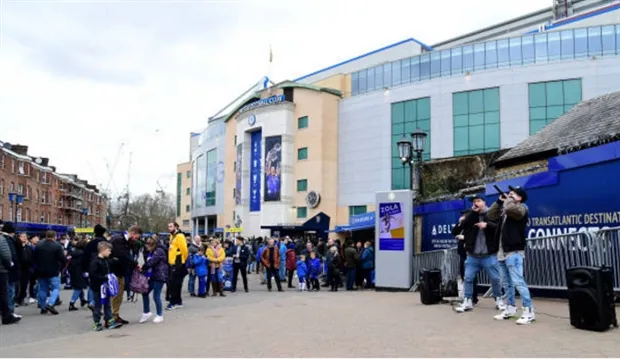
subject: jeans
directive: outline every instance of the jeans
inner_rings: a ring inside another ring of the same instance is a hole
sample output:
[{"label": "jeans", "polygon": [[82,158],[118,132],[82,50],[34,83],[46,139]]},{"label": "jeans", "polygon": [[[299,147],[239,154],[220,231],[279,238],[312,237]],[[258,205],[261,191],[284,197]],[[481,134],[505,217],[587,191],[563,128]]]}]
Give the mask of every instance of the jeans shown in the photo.
[{"label": "jeans", "polygon": [[191,294],[196,294],[195,289],[195,284],[197,277],[194,273],[195,272],[191,272],[189,273],[188,284],[188,292]]},{"label": "jeans", "polygon": [[373,269],[371,268],[363,268],[363,275],[364,279],[366,282],[366,288],[371,288],[373,287],[372,278],[372,273]]},{"label": "jeans", "polygon": [[498,259],[496,255],[490,255],[478,257],[468,255],[465,261],[464,297],[468,299],[473,299],[474,281],[479,271],[483,268],[487,273],[491,281],[492,290],[494,298],[501,297],[501,288]]},{"label": "jeans", "polygon": [[48,294],[51,290],[51,292],[49,299],[49,305],[53,306],[56,302],[59,296],[59,291],[61,283],[60,276],[48,278],[39,278],[38,293],[38,299],[39,307],[44,310],[47,305],[48,301]]},{"label": "jeans", "polygon": [[142,294],[143,302],[143,313],[150,313],[150,300],[149,296],[152,291],[153,293],[153,301],[155,302],[156,312],[157,316],[162,316],[163,310],[163,306],[161,298],[163,287],[165,283],[161,281],[149,280],[149,293]]},{"label": "jeans", "polygon": [[528,308],[532,308],[532,302],[529,290],[524,278],[524,272],[523,267],[524,259],[522,255],[518,253],[516,253],[509,256],[504,260],[499,262],[508,305],[515,306],[515,287],[522,299],[523,307]]},{"label": "jeans", "polygon": [[8,304],[9,310],[12,314],[14,312],[15,304],[16,291],[17,287],[17,282],[9,282],[8,285],[8,291],[7,289],[8,295]]},{"label": "jeans", "polygon": [[[111,298],[106,298],[104,303],[102,303],[101,295],[101,291],[93,291],[94,310],[92,311],[93,315],[93,320],[95,324],[99,324],[101,320],[101,311],[103,307],[104,319],[106,322],[112,320],[112,316],[111,303],[110,305]],[[119,293],[122,294],[122,292]]]},{"label": "jeans", "polygon": [[198,295],[206,295],[207,293],[207,277],[206,275],[204,276],[198,276]]},{"label": "jeans", "polygon": [[94,294],[93,290],[89,287],[87,291],[87,295],[88,301],[89,304],[94,307]]},{"label": "jeans", "polygon": [[281,281],[285,281],[286,279],[286,263],[285,261],[281,261],[280,263],[279,272],[279,278]]},{"label": "jeans", "polygon": [[[461,278],[464,283],[465,277],[465,262],[467,258],[467,254],[465,253],[459,253],[459,269]],[[477,293],[478,282],[477,277],[478,276],[474,277],[473,286],[473,303],[477,303],[478,301],[478,291]]]},{"label": "jeans", "polygon": [[83,290],[81,289],[74,289],[73,292],[70,302],[71,303],[75,303],[78,299],[82,299],[83,301],[84,295]]},{"label": "jeans", "polygon": [[347,268],[346,287],[347,290],[352,290],[354,287],[356,279],[356,268]]}]

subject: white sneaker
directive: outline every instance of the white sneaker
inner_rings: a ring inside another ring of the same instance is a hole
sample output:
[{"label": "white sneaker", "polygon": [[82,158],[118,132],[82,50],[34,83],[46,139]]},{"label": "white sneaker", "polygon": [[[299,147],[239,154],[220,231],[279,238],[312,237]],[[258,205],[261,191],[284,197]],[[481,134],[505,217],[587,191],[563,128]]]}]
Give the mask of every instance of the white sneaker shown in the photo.
[{"label": "white sneaker", "polygon": [[517,316],[517,308],[514,306],[508,305],[503,311],[503,312],[496,315],[494,317],[495,320],[507,320],[513,318]]},{"label": "white sneaker", "polygon": [[22,317],[21,315],[14,313],[11,315],[16,318],[21,319]]},{"label": "white sneaker", "polygon": [[155,323],[160,323],[164,321],[164,317],[162,316],[156,316],[153,321]]},{"label": "white sneaker", "polygon": [[184,307],[184,305],[182,304],[177,304],[176,306],[175,304],[175,309],[179,309]]},{"label": "white sneaker", "polygon": [[150,312],[148,313],[143,313],[139,321],[140,324],[145,323],[147,321],[152,317],[152,313]]},{"label": "white sneaker", "polygon": [[34,298],[29,298],[28,302],[29,304],[33,304],[37,302]]},{"label": "white sneaker", "polygon": [[528,308],[524,307],[520,318],[516,320],[516,324],[521,325],[531,324],[531,323],[535,321],[535,316],[533,308]]},{"label": "white sneaker", "polygon": [[505,303],[503,302],[502,297],[498,297],[495,299],[495,303],[496,309],[502,311],[506,309],[507,307]]},{"label": "white sneaker", "polygon": [[455,311],[459,313],[463,313],[469,311],[471,311],[473,308],[472,299],[468,298],[465,298],[461,304],[454,309]]}]

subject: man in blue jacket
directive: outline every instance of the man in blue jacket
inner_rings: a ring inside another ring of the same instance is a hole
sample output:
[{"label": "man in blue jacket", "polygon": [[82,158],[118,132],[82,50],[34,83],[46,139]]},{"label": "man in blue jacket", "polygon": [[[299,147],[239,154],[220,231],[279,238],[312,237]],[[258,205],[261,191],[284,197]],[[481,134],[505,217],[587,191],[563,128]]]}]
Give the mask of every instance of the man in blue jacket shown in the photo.
[{"label": "man in blue jacket", "polygon": [[286,260],[287,242],[291,239],[287,236],[285,239],[279,242],[280,261],[279,274],[279,278],[281,282],[285,282],[286,280]]},{"label": "man in blue jacket", "polygon": [[248,247],[244,244],[244,238],[240,236],[236,238],[236,243],[234,247],[232,247],[233,267],[232,292],[236,292],[237,282],[239,271],[241,274],[245,292],[248,292],[247,273],[247,269],[248,259],[250,255],[250,251]]}]

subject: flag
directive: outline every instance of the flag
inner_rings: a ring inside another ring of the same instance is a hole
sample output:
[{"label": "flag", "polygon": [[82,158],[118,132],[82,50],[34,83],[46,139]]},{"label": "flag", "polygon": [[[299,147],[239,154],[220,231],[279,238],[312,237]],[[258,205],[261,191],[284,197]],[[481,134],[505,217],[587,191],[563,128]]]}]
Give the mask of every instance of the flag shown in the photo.
[{"label": "flag", "polygon": [[270,43],[269,56],[269,62],[272,63],[273,61],[273,54],[271,45]]}]

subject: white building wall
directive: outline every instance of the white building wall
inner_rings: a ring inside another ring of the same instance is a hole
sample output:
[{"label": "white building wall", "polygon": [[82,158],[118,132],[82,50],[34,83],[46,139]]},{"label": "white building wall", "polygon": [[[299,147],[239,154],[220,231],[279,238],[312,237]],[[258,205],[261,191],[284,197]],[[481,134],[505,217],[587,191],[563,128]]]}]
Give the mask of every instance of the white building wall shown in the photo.
[{"label": "white building wall", "polygon": [[477,72],[472,73],[469,77],[462,75],[434,79],[413,84],[402,85],[391,89],[388,93],[377,91],[341,100],[339,110],[339,179],[338,206],[373,204],[375,192],[391,190],[391,103],[426,97],[431,97],[431,158],[453,157],[453,138],[452,93],[500,86],[501,148],[511,148],[529,136],[529,106],[528,83],[578,78],[582,78],[582,99],[586,100],[609,92],[620,91],[620,57],[611,58],[587,59],[568,63],[559,62]]},{"label": "white building wall", "polygon": [[[243,151],[242,158],[242,205],[235,208],[236,213],[242,218],[243,236],[262,236],[269,235],[269,230],[260,230],[262,225],[275,225],[279,223],[293,223],[292,213],[290,209],[292,205],[294,192],[294,178],[291,164],[294,162],[294,149],[293,136],[295,129],[294,104],[287,102],[281,104],[268,106],[244,113],[237,117],[237,144],[242,144]],[[265,137],[282,135],[281,191],[281,201],[275,202],[264,202],[264,177]],[[261,210],[256,212],[250,212],[250,187],[251,133],[260,129],[262,131],[261,166]],[[256,123],[249,127],[248,118],[252,114],[256,116]]]}]

